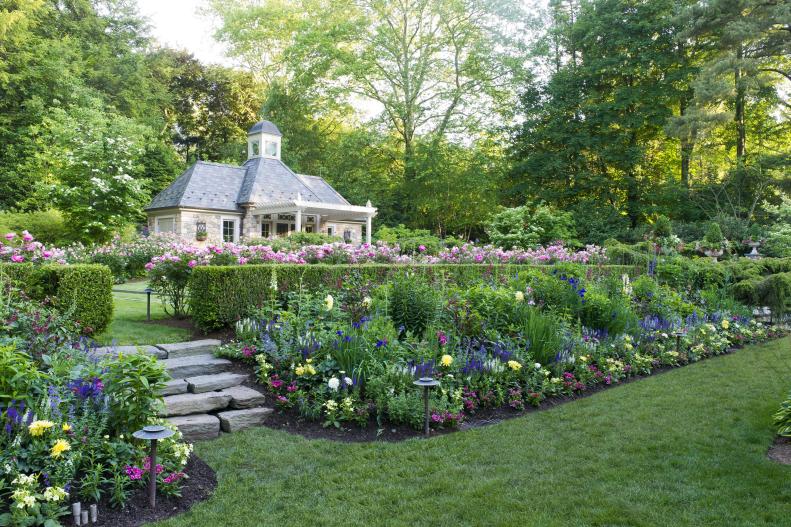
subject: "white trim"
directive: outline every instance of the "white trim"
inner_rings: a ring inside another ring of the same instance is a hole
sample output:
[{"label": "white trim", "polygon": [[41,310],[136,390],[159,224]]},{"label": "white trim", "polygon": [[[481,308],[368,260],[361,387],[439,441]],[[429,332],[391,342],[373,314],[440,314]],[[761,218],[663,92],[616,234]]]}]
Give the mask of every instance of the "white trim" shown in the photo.
[{"label": "white trim", "polygon": [[224,230],[224,221],[232,221],[234,225],[233,239],[231,243],[238,243],[239,239],[239,234],[240,226],[241,222],[239,217],[225,216],[220,216],[220,240],[225,243]]}]

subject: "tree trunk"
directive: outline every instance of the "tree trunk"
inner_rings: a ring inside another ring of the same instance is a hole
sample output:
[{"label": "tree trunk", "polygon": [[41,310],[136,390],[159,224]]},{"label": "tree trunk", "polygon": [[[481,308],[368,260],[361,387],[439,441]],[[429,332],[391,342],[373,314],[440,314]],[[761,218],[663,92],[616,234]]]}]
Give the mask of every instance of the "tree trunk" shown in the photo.
[{"label": "tree trunk", "polygon": [[[689,188],[689,180],[690,162],[694,147],[694,139],[691,131],[686,134],[681,134],[680,145],[681,169],[681,183],[685,188]],[[680,100],[680,115],[683,117],[686,113],[688,98],[686,94],[683,94]]]},{"label": "tree trunk", "polygon": [[736,52],[737,64],[734,73],[735,89],[736,93],[735,100],[735,112],[734,119],[736,124],[737,138],[736,146],[737,160],[739,164],[743,163],[746,152],[745,106],[745,88],[741,80],[742,75],[740,62],[743,58],[743,46],[739,44]]}]

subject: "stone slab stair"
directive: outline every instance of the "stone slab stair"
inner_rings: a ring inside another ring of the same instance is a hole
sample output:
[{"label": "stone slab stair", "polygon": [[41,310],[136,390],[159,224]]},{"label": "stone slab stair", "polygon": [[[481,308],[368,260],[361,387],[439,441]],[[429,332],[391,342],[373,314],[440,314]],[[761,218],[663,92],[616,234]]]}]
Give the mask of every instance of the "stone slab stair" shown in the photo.
[{"label": "stone slab stair", "polygon": [[[179,428],[186,440],[191,441],[217,438],[222,432],[229,433],[261,425],[273,410],[265,405],[266,401],[264,395],[254,389],[242,386],[249,376],[230,372],[232,361],[214,357],[213,352],[222,343],[214,338],[196,341],[140,347],[143,352],[156,356],[164,364],[172,379],[162,391],[164,406],[162,415]],[[96,349],[97,354],[133,353],[137,348],[133,346],[122,346]]]}]

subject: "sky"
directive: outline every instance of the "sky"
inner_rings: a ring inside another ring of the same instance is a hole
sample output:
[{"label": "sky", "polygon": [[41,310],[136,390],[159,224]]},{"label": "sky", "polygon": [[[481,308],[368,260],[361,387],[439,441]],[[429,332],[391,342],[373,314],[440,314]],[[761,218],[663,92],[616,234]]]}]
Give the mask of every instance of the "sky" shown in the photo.
[{"label": "sky", "polygon": [[153,36],[163,45],[177,49],[184,49],[190,52],[203,62],[230,66],[235,63],[224,55],[224,47],[213,39],[212,35],[214,31],[213,21],[208,17],[197,12],[205,5],[205,0],[137,0],[140,13],[148,18]]}]

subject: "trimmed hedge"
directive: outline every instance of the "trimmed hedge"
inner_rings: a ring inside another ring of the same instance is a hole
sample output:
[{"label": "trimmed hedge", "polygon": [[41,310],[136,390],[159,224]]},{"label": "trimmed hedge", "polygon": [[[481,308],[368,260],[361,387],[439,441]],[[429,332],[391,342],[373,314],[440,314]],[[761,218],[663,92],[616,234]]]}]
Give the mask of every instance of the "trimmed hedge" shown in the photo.
[{"label": "trimmed hedge", "polygon": [[[296,291],[301,286],[309,290],[321,288],[338,289],[352,273],[367,281],[382,283],[398,275],[409,272],[425,274],[431,280],[442,279],[462,286],[481,279],[490,279],[503,282],[528,269],[537,269],[548,272],[555,267],[547,265],[528,265],[512,264],[494,265],[472,264],[435,264],[401,265],[382,264],[338,265],[325,264],[293,265],[262,264],[238,266],[209,266],[193,268],[188,285],[189,308],[194,324],[205,332],[228,326],[245,317],[257,306],[263,305],[272,295],[273,272],[277,283],[278,292]],[[597,266],[584,266],[586,272],[595,275],[617,273],[634,275],[640,272],[632,266],[601,265]],[[558,264],[561,269],[569,264]]]},{"label": "trimmed hedge", "polygon": [[29,296],[34,299],[39,300],[49,297],[55,306],[83,326],[92,328],[94,333],[102,332],[111,322],[113,314],[113,298],[112,294],[113,276],[108,266],[93,264],[57,265],[37,265],[21,263],[23,264],[0,264],[0,277],[6,276]]}]

